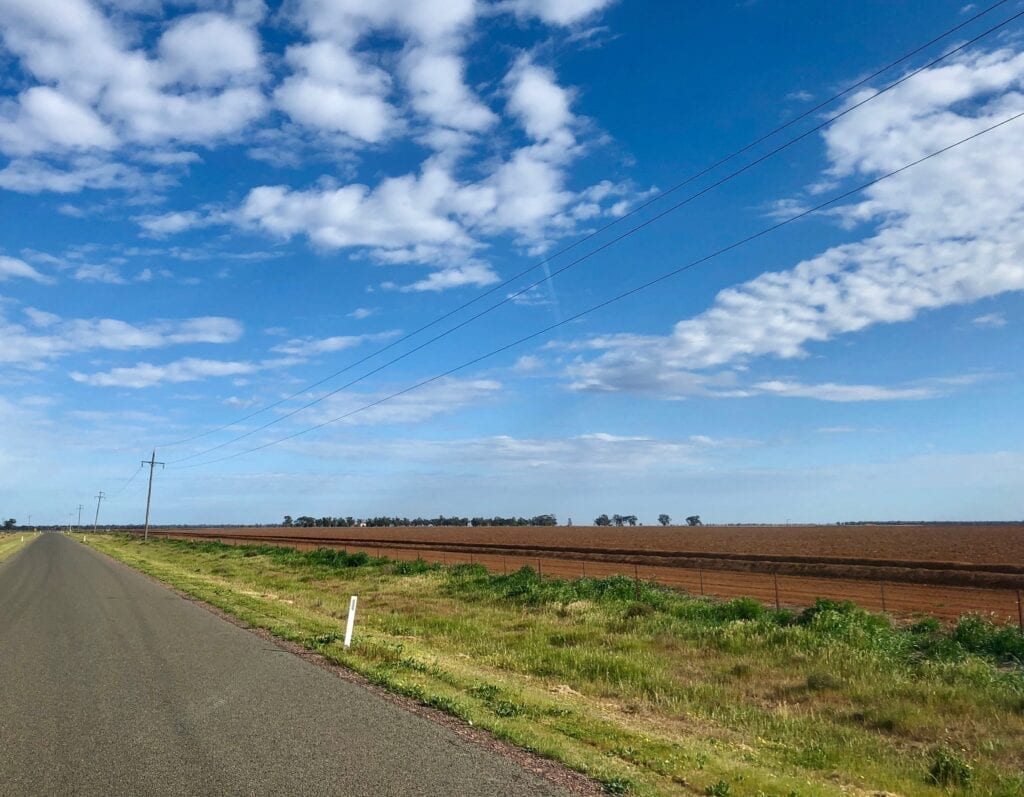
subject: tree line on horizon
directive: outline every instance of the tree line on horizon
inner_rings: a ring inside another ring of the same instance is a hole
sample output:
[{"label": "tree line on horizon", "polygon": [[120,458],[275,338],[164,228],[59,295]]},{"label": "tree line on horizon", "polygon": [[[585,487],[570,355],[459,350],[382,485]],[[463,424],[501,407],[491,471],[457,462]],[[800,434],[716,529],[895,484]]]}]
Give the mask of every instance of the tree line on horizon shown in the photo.
[{"label": "tree line on horizon", "polygon": [[544,514],[529,518],[519,517],[479,517],[439,516],[435,518],[412,518],[383,516],[370,518],[338,517],[323,517],[317,518],[306,516],[293,517],[285,514],[282,524],[285,527],[382,527],[405,526],[558,526],[556,515]]},{"label": "tree line on horizon", "polygon": [[[433,518],[413,518],[384,516],[368,518],[342,517],[284,516],[281,526],[286,527],[323,528],[377,527],[422,527],[453,526],[459,527],[502,526],[558,526],[557,518],[553,513],[529,517],[478,517],[440,516]],[[633,526],[642,525],[636,515],[602,514],[594,520],[594,526]],[[691,515],[685,519],[688,526],[702,526],[700,515]],[[664,513],[657,518],[661,526],[671,525],[671,517]],[[567,525],[573,525],[570,518]]]}]

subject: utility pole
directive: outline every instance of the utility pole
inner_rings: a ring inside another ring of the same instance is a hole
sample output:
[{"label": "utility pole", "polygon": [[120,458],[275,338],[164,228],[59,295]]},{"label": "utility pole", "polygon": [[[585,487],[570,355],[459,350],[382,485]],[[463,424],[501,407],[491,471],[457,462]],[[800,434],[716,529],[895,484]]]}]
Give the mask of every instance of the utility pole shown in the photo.
[{"label": "utility pole", "polygon": [[101,502],[105,496],[104,491],[99,491],[98,495],[96,496],[97,500],[96,514],[94,520],[94,533],[97,532],[98,521],[98,517],[100,509]]},{"label": "utility pole", "polygon": [[78,510],[78,522],[77,520],[76,530],[80,532],[81,526],[81,513],[84,507],[82,504],[79,504],[77,508]]},{"label": "utility pole", "polygon": [[147,495],[147,501],[145,519],[144,541],[148,541],[148,534],[150,515],[150,509],[154,467],[158,464],[164,467],[165,463],[155,461],[155,450],[154,448],[150,461],[142,461],[141,465],[149,465],[150,470],[149,475],[149,481]]}]

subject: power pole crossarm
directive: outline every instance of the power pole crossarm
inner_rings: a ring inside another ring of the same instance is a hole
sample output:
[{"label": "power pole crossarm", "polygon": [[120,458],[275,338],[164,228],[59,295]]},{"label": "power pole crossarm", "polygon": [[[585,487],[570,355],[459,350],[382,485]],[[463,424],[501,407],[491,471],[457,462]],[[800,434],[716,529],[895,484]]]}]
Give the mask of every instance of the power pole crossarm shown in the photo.
[{"label": "power pole crossarm", "polygon": [[162,468],[166,463],[155,461],[155,450],[154,448],[150,461],[142,461],[141,465],[147,465],[150,467],[145,520],[144,541],[148,541],[148,534],[150,518],[150,512],[154,467],[159,464]]}]

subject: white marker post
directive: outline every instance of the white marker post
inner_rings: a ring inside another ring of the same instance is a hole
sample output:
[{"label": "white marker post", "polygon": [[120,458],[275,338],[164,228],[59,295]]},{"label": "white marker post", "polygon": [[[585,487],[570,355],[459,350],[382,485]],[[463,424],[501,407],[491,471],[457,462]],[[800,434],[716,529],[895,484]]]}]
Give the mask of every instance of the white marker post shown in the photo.
[{"label": "white marker post", "polygon": [[351,640],[353,631],[357,604],[357,596],[351,596],[348,614],[346,630],[344,640],[344,647],[349,648],[351,644]]}]

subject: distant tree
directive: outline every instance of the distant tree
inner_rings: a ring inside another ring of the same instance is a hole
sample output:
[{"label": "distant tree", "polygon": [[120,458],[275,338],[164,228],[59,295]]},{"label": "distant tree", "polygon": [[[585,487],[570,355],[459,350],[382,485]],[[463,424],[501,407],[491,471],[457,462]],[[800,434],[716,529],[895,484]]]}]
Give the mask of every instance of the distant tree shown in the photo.
[{"label": "distant tree", "polygon": [[3,521],[3,529],[12,529],[17,526],[17,522],[15,518],[10,518]]},{"label": "distant tree", "polygon": [[667,514],[663,513],[658,516],[659,523],[663,526],[667,526],[671,524],[671,517]]},{"label": "distant tree", "polygon": [[294,525],[302,527],[314,527],[316,524],[316,519],[310,516],[300,516],[294,520]]},{"label": "distant tree", "polygon": [[624,516],[615,513],[612,517],[612,521],[615,526],[624,526]]},{"label": "distant tree", "polygon": [[686,517],[686,522],[688,526],[701,526],[702,522],[699,515],[694,515]]},{"label": "distant tree", "polygon": [[530,525],[539,526],[557,526],[557,519],[555,515],[551,514],[545,514],[543,515],[535,516],[530,521]]},{"label": "distant tree", "polygon": [[622,519],[625,524],[632,526],[636,526],[638,522],[638,517],[635,515],[625,515]]},{"label": "distant tree", "polygon": [[603,514],[598,517],[594,520],[594,525],[599,526],[611,526],[611,521],[607,514]]},{"label": "distant tree", "polygon": [[291,527],[293,524],[293,518],[289,515],[285,515],[283,519],[282,525],[286,527]]}]

